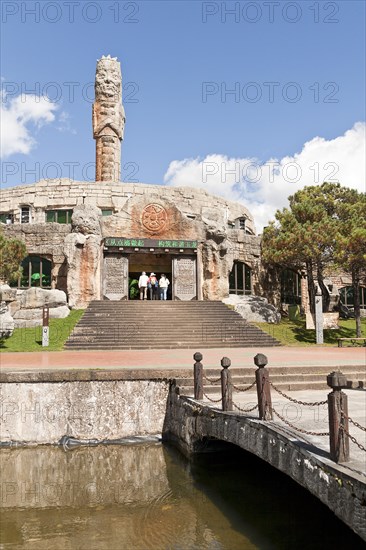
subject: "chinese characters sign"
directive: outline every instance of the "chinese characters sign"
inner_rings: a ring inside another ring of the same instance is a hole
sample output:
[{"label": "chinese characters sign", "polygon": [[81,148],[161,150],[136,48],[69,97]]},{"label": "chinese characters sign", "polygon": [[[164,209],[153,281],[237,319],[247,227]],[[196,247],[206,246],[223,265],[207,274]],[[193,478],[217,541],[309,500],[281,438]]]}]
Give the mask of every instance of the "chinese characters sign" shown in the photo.
[{"label": "chinese characters sign", "polygon": [[152,248],[160,248],[169,249],[173,248],[180,249],[197,249],[198,241],[174,240],[142,239],[135,238],[137,239],[118,237],[110,237],[105,239],[104,245],[107,247],[132,247],[145,248],[143,247]]}]

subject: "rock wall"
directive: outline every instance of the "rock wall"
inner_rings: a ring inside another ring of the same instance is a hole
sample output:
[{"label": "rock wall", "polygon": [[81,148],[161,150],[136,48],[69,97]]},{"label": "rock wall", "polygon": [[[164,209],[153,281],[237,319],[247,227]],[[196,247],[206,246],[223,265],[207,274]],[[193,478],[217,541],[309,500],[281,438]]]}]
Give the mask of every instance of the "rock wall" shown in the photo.
[{"label": "rock wall", "polygon": [[271,304],[269,304],[266,298],[255,296],[243,296],[231,295],[227,298],[223,298],[223,302],[230,305],[233,305],[235,310],[248,322],[256,322],[279,323],[281,319],[281,313]]},{"label": "rock wall", "polygon": [[28,383],[2,383],[2,414],[0,418],[0,442],[18,442],[24,444],[56,444],[65,436],[81,439],[112,440],[132,436],[161,435],[164,422],[169,383],[159,380],[110,380],[106,381],[91,381]]},{"label": "rock wall", "polygon": [[70,307],[83,309],[87,307],[88,303],[92,300],[97,300],[101,298],[101,273],[102,251],[101,218],[101,212],[98,208],[87,205],[81,205],[75,208],[72,217],[72,233],[66,236],[64,250],[67,261],[67,285]]},{"label": "rock wall", "polygon": [[[69,315],[70,310],[67,304],[67,300],[65,292],[56,289],[50,290],[35,287],[25,290],[19,290],[11,288],[7,285],[0,286],[0,301],[6,304],[9,317],[13,318],[13,328],[28,328],[42,325],[43,307],[47,305],[49,308],[49,317],[58,319],[65,318]],[[0,318],[0,324],[5,323],[6,319]]]},{"label": "rock wall", "polygon": [[18,224],[6,225],[2,227],[3,232],[6,237],[19,239],[25,243],[28,255],[34,255],[41,256],[52,261],[51,288],[57,288],[66,292],[67,291],[66,270],[66,259],[63,251],[65,239],[71,231],[71,225],[67,224],[49,223],[39,223],[35,224]]},{"label": "rock wall", "polygon": [[[220,197],[212,195],[204,190],[190,187],[174,187],[141,183],[134,184],[130,183],[82,182],[64,178],[51,180],[42,180],[31,185],[19,185],[15,187],[3,189],[0,198],[0,211],[13,214],[15,224],[20,223],[20,205],[30,205],[32,213],[32,224],[22,224],[22,228],[28,226],[30,232],[35,224],[46,222],[46,209],[72,209],[77,206],[84,204],[96,206],[102,209],[112,209],[114,213],[121,212],[128,200],[133,197],[144,196],[170,201],[183,213],[194,217],[202,216],[215,222],[225,223],[229,232],[245,235],[244,231],[231,230],[229,223],[233,223],[239,217],[245,216],[247,229],[255,235],[255,227],[253,217],[245,205],[226,200]],[[49,227],[54,224],[47,223],[46,232]],[[55,226],[62,228],[59,223]],[[72,229],[69,225],[68,233]],[[3,227],[7,230],[8,226]]]}]

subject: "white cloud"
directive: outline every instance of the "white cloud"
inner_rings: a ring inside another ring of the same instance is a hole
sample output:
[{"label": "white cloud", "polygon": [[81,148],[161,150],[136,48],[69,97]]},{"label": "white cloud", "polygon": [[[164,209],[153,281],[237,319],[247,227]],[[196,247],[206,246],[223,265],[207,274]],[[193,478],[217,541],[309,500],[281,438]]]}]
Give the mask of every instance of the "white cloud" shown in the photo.
[{"label": "white cloud", "polygon": [[1,139],[0,144],[1,148],[0,155],[3,158],[17,153],[28,154],[36,145],[36,141],[31,131],[35,127],[37,130],[45,124],[55,121],[55,113],[57,106],[46,98],[30,94],[23,94],[9,100],[4,94],[1,98]]},{"label": "white cloud", "polygon": [[190,186],[204,189],[211,193],[245,204],[252,213],[259,231],[273,218],[276,210],[288,205],[287,197],[305,186],[319,184],[325,181],[339,182],[343,185],[364,192],[366,188],[365,135],[365,123],[359,122],[343,135],[331,140],[316,137],[305,143],[300,153],[280,159],[270,159],[264,162],[249,158],[231,158],[218,154],[209,155],[204,158],[177,160],[171,162],[164,177],[165,184],[176,186]]},{"label": "white cloud", "polygon": [[75,129],[72,127],[70,119],[70,115],[66,111],[62,111],[59,115],[58,117],[58,121],[57,130],[61,132],[68,132],[75,135],[77,133]]}]

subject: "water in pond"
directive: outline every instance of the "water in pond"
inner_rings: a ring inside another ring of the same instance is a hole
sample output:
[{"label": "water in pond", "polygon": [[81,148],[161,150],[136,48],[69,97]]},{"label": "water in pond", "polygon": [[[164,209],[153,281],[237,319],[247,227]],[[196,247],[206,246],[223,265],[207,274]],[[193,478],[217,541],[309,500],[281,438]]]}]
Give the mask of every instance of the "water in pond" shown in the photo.
[{"label": "water in pond", "polygon": [[285,476],[249,454],[235,448],[230,452],[205,454],[193,462],[188,462],[174,449],[158,444],[83,447],[67,452],[59,448],[45,447],[1,450],[1,502],[2,508],[0,549],[55,550],[97,549],[102,550],[201,550],[292,549],[335,549],[343,546],[354,550],[364,548],[364,543],[313,497]]}]

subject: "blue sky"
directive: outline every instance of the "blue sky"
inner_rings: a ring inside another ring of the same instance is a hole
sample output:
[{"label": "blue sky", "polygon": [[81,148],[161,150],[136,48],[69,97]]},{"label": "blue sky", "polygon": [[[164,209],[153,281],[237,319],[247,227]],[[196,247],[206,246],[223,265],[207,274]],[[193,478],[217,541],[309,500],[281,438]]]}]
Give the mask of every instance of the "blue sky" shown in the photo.
[{"label": "blue sky", "polygon": [[[365,121],[365,7],[364,1],[330,2],[230,2],[172,1],[118,2],[110,0],[99,2],[15,2],[2,0],[1,72],[4,107],[12,124],[19,123],[20,102],[10,118],[12,103],[20,93],[50,95],[46,111],[33,113],[20,122],[30,141],[23,152],[17,152],[17,131],[3,158],[3,186],[32,183],[40,176],[69,175],[68,163],[79,163],[74,169],[75,179],[93,179],[93,168],[81,169],[94,161],[94,142],[92,138],[91,111],[96,60],[103,55],[117,56],[122,64],[124,103],[127,119],[122,151],[123,179],[136,179],[142,182],[194,185],[234,198],[246,199],[254,206],[266,201],[274,208],[280,206],[263,190],[248,198],[253,189],[249,181],[222,182],[222,177],[211,185],[197,176],[197,165],[202,170],[202,160],[215,156],[232,166],[233,159],[255,159],[260,164],[272,159],[294,159],[315,137],[324,138],[332,152],[323,158],[328,162],[343,163],[338,153],[347,147],[360,151],[352,163],[358,165],[362,154],[364,127],[352,132],[356,123]],[[356,180],[358,188],[364,188],[364,171],[352,173],[345,159],[343,179]],[[299,185],[311,183],[312,168],[301,179]],[[5,128],[2,138],[4,143],[14,132]],[[309,163],[318,158],[316,146]],[[284,195],[294,187],[284,186]],[[55,163],[59,168],[53,168],[46,163]],[[347,143],[341,142],[348,131]],[[236,94],[224,94],[235,88]],[[268,216],[268,210],[257,215]]]}]

